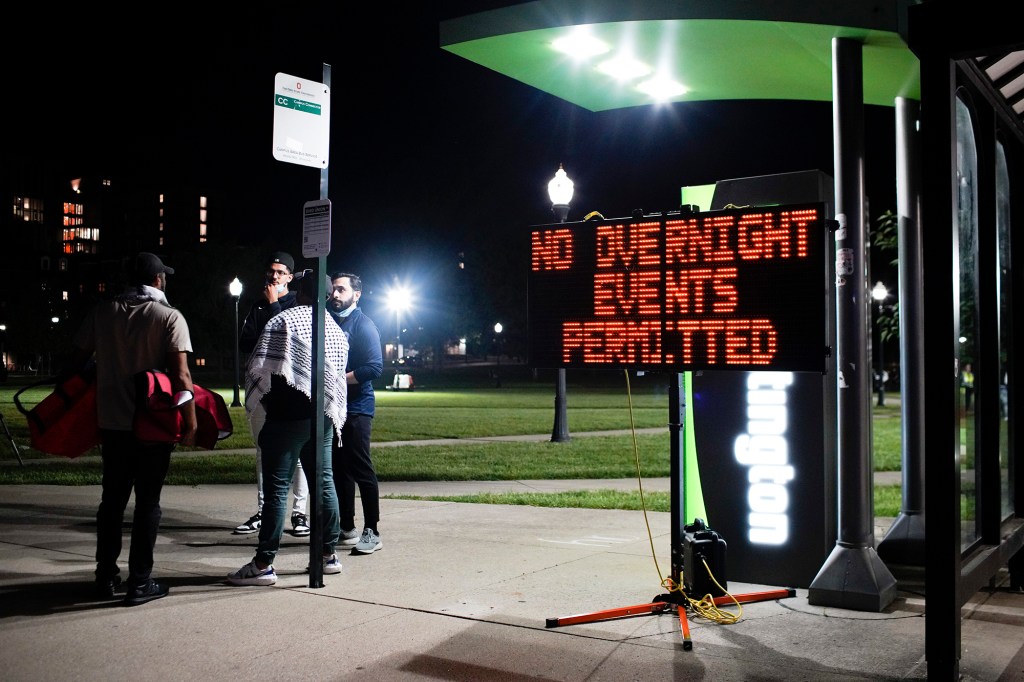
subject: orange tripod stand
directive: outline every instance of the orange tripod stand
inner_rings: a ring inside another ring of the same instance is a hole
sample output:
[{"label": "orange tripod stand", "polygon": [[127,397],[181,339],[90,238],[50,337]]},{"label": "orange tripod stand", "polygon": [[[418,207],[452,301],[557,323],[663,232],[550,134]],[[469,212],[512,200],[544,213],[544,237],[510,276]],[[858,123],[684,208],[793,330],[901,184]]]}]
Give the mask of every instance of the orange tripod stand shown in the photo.
[{"label": "orange tripod stand", "polygon": [[[546,619],[546,627],[550,628],[609,620],[642,615],[655,615],[667,612],[675,608],[679,617],[684,650],[691,650],[692,646],[685,604],[678,598],[670,594],[658,595],[651,603],[614,608],[576,615]],[[727,596],[713,597],[714,605],[720,605],[738,602],[747,603],[794,597],[796,591],[791,588],[778,589]]]},{"label": "orange tripod stand", "polygon": [[[685,433],[685,382],[682,374],[676,373],[669,389],[670,467],[670,489],[672,524],[671,541],[672,570],[671,579],[674,585],[682,585],[683,561],[682,543],[685,521],[684,489],[685,453],[684,441]],[[633,605],[562,617],[546,619],[546,627],[550,628],[636,616],[661,614],[675,608],[679,617],[684,650],[692,650],[692,644],[686,612],[687,602],[681,593],[661,594],[650,603]],[[746,603],[794,597],[796,591],[791,588],[779,589],[728,596],[713,597],[715,606],[730,603]]]}]

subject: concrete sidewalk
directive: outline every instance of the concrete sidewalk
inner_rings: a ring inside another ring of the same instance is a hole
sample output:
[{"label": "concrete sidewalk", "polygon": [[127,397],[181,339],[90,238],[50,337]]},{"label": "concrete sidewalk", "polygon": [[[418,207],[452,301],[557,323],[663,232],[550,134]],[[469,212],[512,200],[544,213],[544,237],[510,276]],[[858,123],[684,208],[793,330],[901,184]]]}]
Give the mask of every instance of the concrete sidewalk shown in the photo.
[{"label": "concrete sidewalk", "polygon": [[[154,575],[171,586],[169,597],[134,608],[92,598],[95,511],[99,487],[0,486],[0,678],[8,682],[69,678],[80,680],[200,680],[249,679],[538,681],[732,680],[925,680],[924,617],[927,608],[919,575],[901,577],[899,597],[881,614],[809,606],[805,589],[791,597],[744,604],[735,624],[720,624],[689,614],[692,651],[684,649],[678,616],[671,612],[548,628],[548,620],[649,602],[665,592],[659,581],[671,571],[669,514],[382,499],[382,550],[370,556],[342,555],[343,573],[324,577],[325,587],[309,588],[307,540],[286,536],[276,566],[280,579],[275,587],[232,587],[223,578],[252,557],[257,538],[229,532],[252,503],[252,485],[167,486]],[[994,682],[1024,676],[1024,595],[1009,593],[1005,573],[998,584],[975,595],[963,611],[961,679]],[[458,494],[471,484],[383,484],[382,494]],[[504,483],[532,490],[570,485],[629,486],[634,482],[518,482]],[[782,587],[728,582],[730,593],[739,594]]]}]

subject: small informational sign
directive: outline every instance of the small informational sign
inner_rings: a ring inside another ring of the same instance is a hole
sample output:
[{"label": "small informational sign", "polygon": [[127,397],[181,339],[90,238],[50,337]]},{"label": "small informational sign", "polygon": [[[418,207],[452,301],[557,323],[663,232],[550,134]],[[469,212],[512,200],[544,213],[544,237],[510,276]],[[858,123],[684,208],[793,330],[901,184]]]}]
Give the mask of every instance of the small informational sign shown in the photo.
[{"label": "small informational sign", "polygon": [[529,362],[535,367],[620,368],[685,370],[752,370],[823,371],[826,358],[826,240],[827,230],[823,204],[801,204],[687,213],[673,213],[540,226],[530,230],[531,268],[528,281]]},{"label": "small informational sign", "polygon": [[302,249],[303,257],[308,258],[326,256],[330,253],[331,230],[331,203],[329,199],[323,199],[306,202],[303,206],[303,226]]},{"label": "small informational sign", "polygon": [[330,88],[325,84],[299,78],[285,73],[277,73],[275,80],[274,107],[273,153],[276,160],[324,169],[329,166]]}]

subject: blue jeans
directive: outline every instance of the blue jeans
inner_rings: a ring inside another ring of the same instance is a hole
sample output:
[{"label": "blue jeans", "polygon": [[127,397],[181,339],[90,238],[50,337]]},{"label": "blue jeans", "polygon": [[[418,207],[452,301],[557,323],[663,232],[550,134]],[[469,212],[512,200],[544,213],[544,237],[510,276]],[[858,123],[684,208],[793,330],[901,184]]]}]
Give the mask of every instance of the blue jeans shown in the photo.
[{"label": "blue jeans", "polygon": [[[288,493],[297,464],[300,460],[311,491],[315,488],[313,477],[317,474],[316,449],[310,436],[311,424],[309,420],[284,421],[268,419],[258,435],[262,456],[264,505],[256,555],[257,562],[262,565],[272,564],[280,547],[280,541],[285,525]],[[332,555],[340,533],[338,501],[334,483],[330,453],[334,432],[332,423],[325,417],[323,447],[322,499],[320,505],[323,539],[323,555]]]}]

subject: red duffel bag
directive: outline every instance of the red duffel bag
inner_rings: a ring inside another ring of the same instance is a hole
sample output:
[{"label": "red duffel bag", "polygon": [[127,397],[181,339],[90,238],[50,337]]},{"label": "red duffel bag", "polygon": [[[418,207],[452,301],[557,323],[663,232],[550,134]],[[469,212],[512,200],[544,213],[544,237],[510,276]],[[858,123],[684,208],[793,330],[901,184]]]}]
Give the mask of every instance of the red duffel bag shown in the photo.
[{"label": "red duffel bag", "polygon": [[[136,437],[142,442],[180,442],[182,419],[171,386],[170,378],[160,370],[147,370],[136,375],[136,390],[137,404],[133,427]],[[216,442],[230,436],[234,430],[225,400],[218,394],[195,384],[193,388],[197,423],[196,446],[205,449],[214,449]]]},{"label": "red duffel bag", "polygon": [[[26,416],[30,433],[30,447],[45,453],[71,458],[76,458],[100,443],[96,409],[95,364],[91,364],[79,372],[47,378],[24,387],[15,393],[13,400],[18,410]],[[20,399],[21,394],[29,389],[50,383],[55,384],[53,392],[29,410],[25,408]]]}]

